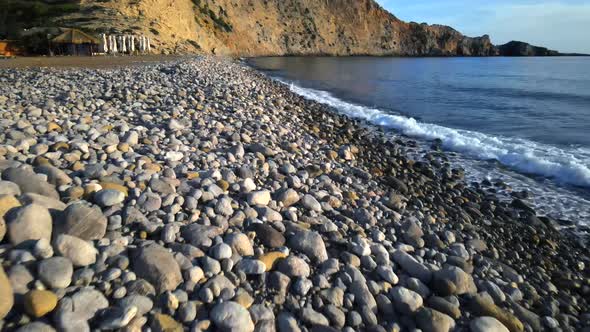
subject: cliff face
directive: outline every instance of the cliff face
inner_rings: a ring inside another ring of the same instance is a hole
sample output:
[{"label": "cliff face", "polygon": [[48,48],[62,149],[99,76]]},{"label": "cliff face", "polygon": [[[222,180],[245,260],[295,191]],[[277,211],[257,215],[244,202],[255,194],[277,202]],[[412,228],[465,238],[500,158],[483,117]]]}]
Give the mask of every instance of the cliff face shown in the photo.
[{"label": "cliff face", "polygon": [[492,44],[488,36],[470,39],[450,27],[403,22],[382,8],[374,0],[135,0],[129,1],[113,0],[79,1],[79,11],[54,18],[52,23],[62,26],[74,26],[94,32],[129,33],[142,33],[151,36],[158,51],[167,53],[202,52],[241,56],[280,55],[403,55],[411,56],[454,55],[476,56],[497,55],[497,50]]}]

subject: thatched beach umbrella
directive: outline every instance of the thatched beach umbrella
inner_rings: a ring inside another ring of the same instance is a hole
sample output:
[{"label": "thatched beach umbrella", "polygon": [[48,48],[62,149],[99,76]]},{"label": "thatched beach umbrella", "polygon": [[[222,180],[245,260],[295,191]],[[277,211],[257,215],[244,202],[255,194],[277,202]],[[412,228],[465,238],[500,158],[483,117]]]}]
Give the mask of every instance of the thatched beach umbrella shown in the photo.
[{"label": "thatched beach umbrella", "polygon": [[76,29],[64,29],[61,34],[51,40],[51,44],[57,46],[63,54],[78,55],[83,54],[90,55],[98,48],[100,41],[95,37]]},{"label": "thatched beach umbrella", "polygon": [[55,43],[68,44],[99,44],[99,40],[94,37],[79,30],[75,29],[66,29],[63,33],[56,37],[51,40]]}]

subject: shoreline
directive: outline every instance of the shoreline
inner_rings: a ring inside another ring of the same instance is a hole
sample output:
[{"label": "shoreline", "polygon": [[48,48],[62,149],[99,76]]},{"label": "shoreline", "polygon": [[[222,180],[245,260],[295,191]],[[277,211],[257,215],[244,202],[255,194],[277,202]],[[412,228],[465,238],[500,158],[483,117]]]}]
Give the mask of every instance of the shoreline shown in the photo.
[{"label": "shoreline", "polygon": [[[419,146],[416,143],[417,139],[407,136],[392,129],[386,130],[374,124],[362,119],[353,119],[346,115],[342,114],[331,106],[322,104],[308,99],[291,91],[286,84],[278,82],[259,69],[243,61],[243,64],[265,79],[276,85],[281,90],[286,94],[292,94],[298,98],[299,98],[310,107],[334,116],[340,118],[344,119],[360,129],[368,131],[367,135],[375,135],[379,136],[378,139],[382,139],[391,142],[400,141],[411,144],[415,149]],[[579,237],[573,233],[568,229],[559,230],[569,241],[579,240]],[[442,160],[449,160],[446,157],[449,152],[433,148],[431,144],[430,153],[425,154],[438,154],[443,156]],[[464,184],[471,189],[476,189],[465,182]],[[461,169],[462,173],[465,170]],[[436,142],[429,142],[434,144]],[[513,199],[518,199],[514,197]]]},{"label": "shoreline", "polygon": [[[462,152],[442,148],[440,140],[406,135],[399,130],[376,124],[356,114],[350,115],[334,106],[332,100],[324,101],[317,99],[313,93],[329,93],[330,97],[349,106],[373,109],[369,106],[359,104],[341,99],[328,90],[317,90],[284,80],[280,77],[272,77],[276,69],[266,69],[257,67],[256,64],[247,59],[241,61],[246,65],[256,71],[261,73],[269,79],[287,87],[289,91],[313,103],[319,103],[331,112],[347,117],[353,121],[357,122],[369,130],[384,131],[387,138],[391,140],[401,138],[407,141],[418,142],[419,146],[414,153],[420,161],[424,158],[418,155],[422,153],[442,153],[447,156],[446,160],[450,161],[454,166],[462,169],[466,174],[465,182],[470,181],[469,187],[481,186],[506,201],[511,201],[516,198],[520,198],[540,215],[552,219],[552,223],[559,226],[561,231],[568,236],[585,241],[587,246],[590,239],[590,225],[587,224],[590,220],[586,219],[576,220],[574,216],[552,215],[546,215],[538,212],[540,203],[533,202],[530,195],[535,195],[535,189],[543,188],[542,183],[517,183],[505,182],[501,178],[485,179],[481,178],[483,172],[470,169],[469,162],[486,162],[471,156],[456,157],[463,156]],[[549,186],[556,186],[551,190],[567,190],[581,199],[590,199],[589,188],[565,182],[560,183],[550,183]],[[492,163],[496,163],[496,167],[505,167],[510,171],[525,177],[530,177],[532,181],[552,180],[549,176],[532,173],[524,173],[514,169],[496,160],[488,160]],[[311,100],[306,94],[308,90],[312,92]],[[405,117],[413,119],[411,115],[400,114]],[[547,212],[547,208],[539,210]]]},{"label": "shoreline", "polygon": [[[0,58],[0,69],[49,68],[85,68],[94,69],[123,67],[133,65],[138,65],[155,64],[165,62],[175,61],[209,55],[193,54],[169,54],[167,55],[159,54],[134,56],[126,55],[113,56],[109,55],[105,56],[56,56],[52,57],[46,56],[23,56],[4,58]],[[522,58],[523,56],[408,56],[382,55],[369,55],[357,54],[353,55],[337,56],[344,57],[407,58],[413,59],[414,58]],[[286,57],[333,57],[336,55],[322,54],[313,55],[309,54],[300,55],[296,54],[280,55],[267,55],[250,57],[236,56],[219,56],[222,58],[234,59],[236,61],[242,61],[247,62],[248,59],[259,58]],[[590,55],[581,54],[567,55],[545,56],[525,56],[523,57],[534,58],[569,57],[590,57]]]},{"label": "shoreline", "polygon": [[[79,200],[97,203],[108,218],[108,231],[94,240],[101,253],[111,247],[106,240],[127,239],[130,254],[118,254],[131,260],[134,273],[151,282],[156,289],[174,292],[147,296],[156,299],[177,297],[176,309],[154,300],[155,305],[177,324],[189,326],[205,321],[221,328],[244,326],[297,326],[297,319],[309,328],[327,323],[335,329],[388,329],[417,327],[442,331],[485,323],[477,317],[493,316],[498,323],[514,331],[546,329],[558,324],[564,331],[589,327],[590,251],[516,199],[511,205],[465,183],[463,172],[448,167],[446,153],[434,150],[417,163],[406,156],[415,145],[411,139],[387,137],[378,127],[338,114],[327,106],[307,100],[246,64],[225,59],[201,58],[119,68],[124,75],[87,69],[21,71],[24,77],[41,79],[61,109],[51,105],[48,109],[60,131],[27,133],[38,138],[28,151],[13,129],[0,136],[5,151],[0,151],[2,180],[26,181],[5,173],[15,159],[43,169],[42,157],[66,175],[52,169],[47,178],[77,179],[55,187],[64,204]],[[139,251],[140,261],[149,265],[153,242],[173,252],[184,264],[178,274],[170,277],[166,271],[140,269],[135,252]],[[18,118],[48,127],[48,121],[16,107],[27,100],[0,100],[0,129],[12,128]],[[99,96],[106,103],[94,105],[98,97],[81,84],[73,95],[58,94],[54,79],[79,83],[92,72],[96,75],[87,84],[94,87],[114,86],[116,93]],[[6,242],[15,221],[8,221],[9,233],[2,242],[2,264],[10,276],[19,262],[9,255],[16,249]],[[206,315],[195,323],[184,320],[178,302],[186,309],[190,301],[180,301],[183,291]],[[166,319],[149,310],[141,315],[135,313],[127,324],[161,326]],[[69,159],[75,150],[83,149],[78,162],[66,163],[57,155],[33,148],[42,142]],[[145,192],[152,192],[170,204],[152,211],[146,204]],[[104,185],[97,192],[72,199],[73,186],[83,191],[99,182]],[[58,295],[75,300],[81,289],[77,286]],[[111,83],[122,84],[147,97],[140,99]],[[190,285],[189,271],[199,268],[203,276]],[[223,289],[231,289],[229,300],[220,293],[219,276],[224,276]],[[228,322],[217,316],[217,312],[237,311]],[[121,302],[105,292],[106,308]],[[89,175],[97,161],[106,163],[95,175]],[[128,221],[131,206],[142,215]],[[84,147],[67,140],[75,138],[89,141]],[[114,205],[102,200],[108,194],[116,195]],[[91,277],[90,286],[97,286],[105,280]],[[96,132],[91,136],[79,131],[89,126]],[[116,278],[107,283],[132,287]],[[9,314],[4,326],[17,327]],[[4,86],[0,95],[10,94],[11,85]],[[277,261],[276,266],[267,260],[274,251]],[[88,97],[87,108],[75,93]],[[127,141],[132,131],[142,139]],[[83,123],[84,116],[92,116],[93,122]],[[90,268],[96,270],[101,254]],[[24,79],[13,74],[13,83]],[[28,88],[20,93],[35,95]],[[250,244],[237,244],[236,237]],[[17,303],[11,315],[21,310]],[[60,141],[71,144],[56,148]],[[253,240],[241,235],[254,233]],[[340,301],[335,294],[347,294]],[[53,314],[65,316],[63,309]]]}]

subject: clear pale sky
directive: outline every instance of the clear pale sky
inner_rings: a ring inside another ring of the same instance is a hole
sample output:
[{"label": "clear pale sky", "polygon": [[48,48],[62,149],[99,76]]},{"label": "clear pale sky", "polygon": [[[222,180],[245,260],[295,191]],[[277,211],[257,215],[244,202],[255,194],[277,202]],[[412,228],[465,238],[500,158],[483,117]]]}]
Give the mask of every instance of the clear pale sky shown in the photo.
[{"label": "clear pale sky", "polygon": [[402,20],[409,21],[433,23],[449,25],[469,36],[490,35],[494,44],[502,44],[512,40],[518,40],[528,42],[535,45],[548,47],[563,52],[571,52],[590,53],[590,0],[461,0],[377,0],[381,5]]}]

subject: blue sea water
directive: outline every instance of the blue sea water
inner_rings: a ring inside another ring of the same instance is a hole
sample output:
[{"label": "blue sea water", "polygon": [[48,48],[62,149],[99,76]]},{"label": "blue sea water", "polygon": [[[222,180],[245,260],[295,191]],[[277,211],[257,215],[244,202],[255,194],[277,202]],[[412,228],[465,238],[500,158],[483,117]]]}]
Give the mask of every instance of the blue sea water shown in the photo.
[{"label": "blue sea water", "polygon": [[466,170],[472,180],[499,179],[509,183],[516,190],[526,189],[533,194],[531,201],[542,213],[581,224],[590,225],[590,57],[466,58],[314,57],[268,57],[249,59],[249,64],[290,86],[292,91],[312,100],[332,106],[340,112],[428,144],[431,140],[440,139],[445,150],[452,152],[454,161]]}]

